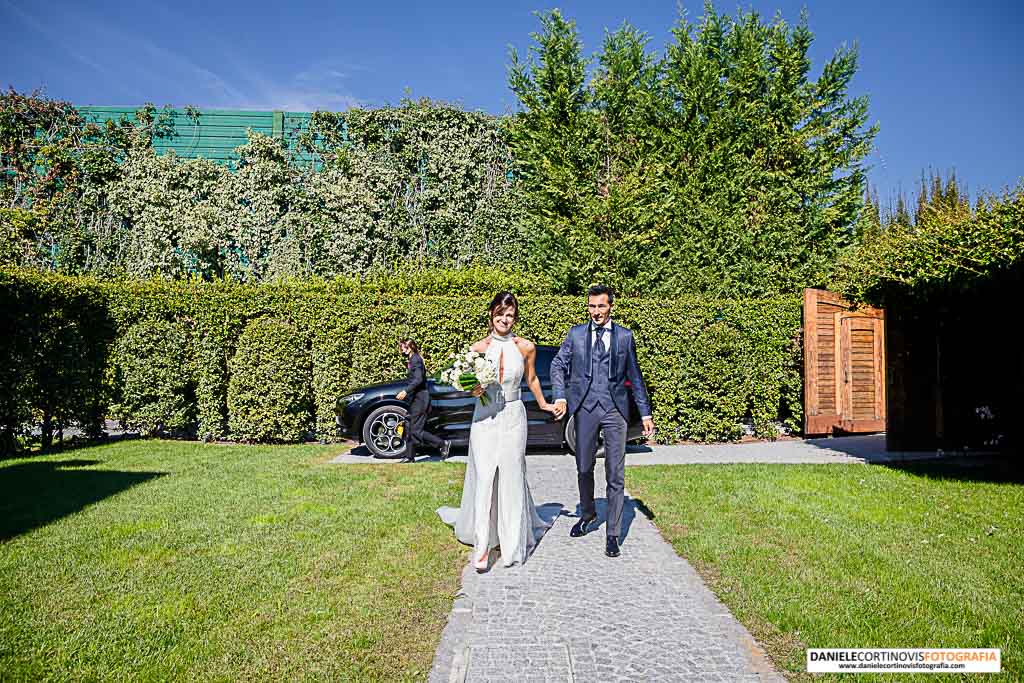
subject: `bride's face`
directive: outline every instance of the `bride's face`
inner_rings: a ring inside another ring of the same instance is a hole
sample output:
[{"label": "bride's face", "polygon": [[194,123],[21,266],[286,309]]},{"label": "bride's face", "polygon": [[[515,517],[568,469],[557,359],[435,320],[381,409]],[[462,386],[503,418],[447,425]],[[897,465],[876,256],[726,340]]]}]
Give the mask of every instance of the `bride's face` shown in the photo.
[{"label": "bride's face", "polygon": [[515,309],[511,307],[503,309],[499,309],[494,312],[491,319],[492,327],[495,333],[502,336],[507,335],[511,330],[515,322]]}]

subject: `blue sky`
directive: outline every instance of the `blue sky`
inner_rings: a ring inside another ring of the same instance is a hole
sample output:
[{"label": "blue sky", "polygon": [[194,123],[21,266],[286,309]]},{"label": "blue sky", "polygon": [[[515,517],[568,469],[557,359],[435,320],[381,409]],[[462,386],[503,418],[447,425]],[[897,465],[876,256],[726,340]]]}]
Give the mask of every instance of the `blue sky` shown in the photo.
[{"label": "blue sky", "polygon": [[[599,48],[605,29],[615,29],[625,20],[652,36],[651,48],[661,54],[680,11],[677,2],[582,0],[553,4],[507,0],[503,2],[256,2],[179,0],[174,3],[131,3],[95,0],[39,2],[0,0],[0,59],[6,76],[0,82],[24,91],[43,86],[48,96],[83,104],[108,105],[165,104],[220,108],[311,110],[394,104],[406,95],[431,97],[494,113],[511,112],[517,105],[505,79],[510,44],[524,54],[539,24],[532,12],[557,7],[576,21],[588,55]],[[923,169],[954,170],[973,192],[1015,186],[1024,176],[1024,47],[1024,4],[1015,0],[978,0],[969,3],[914,0],[716,2],[717,7],[733,13],[738,6],[795,22],[805,5],[816,40],[811,55],[817,70],[841,43],[859,45],[860,65],[851,93],[870,95],[871,120],[881,124],[869,178],[884,200],[900,188],[911,194]],[[680,6],[694,20],[702,13],[703,2],[686,1]]]}]

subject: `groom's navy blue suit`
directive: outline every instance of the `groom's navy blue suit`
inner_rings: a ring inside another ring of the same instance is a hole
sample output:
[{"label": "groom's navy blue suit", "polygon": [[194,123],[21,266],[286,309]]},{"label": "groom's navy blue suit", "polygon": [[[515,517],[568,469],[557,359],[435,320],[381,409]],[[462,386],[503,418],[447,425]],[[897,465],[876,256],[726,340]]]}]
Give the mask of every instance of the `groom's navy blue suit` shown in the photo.
[{"label": "groom's navy blue suit", "polygon": [[611,323],[598,334],[593,322],[572,327],[551,364],[553,400],[565,399],[568,413],[576,418],[576,458],[582,517],[593,517],[596,512],[594,502],[594,469],[598,432],[603,431],[606,452],[605,458],[608,509],[607,536],[620,536],[624,482],[624,458],[627,421],[630,414],[628,391],[632,393],[641,415],[651,416],[650,402],[638,363],[633,333],[627,328]]}]

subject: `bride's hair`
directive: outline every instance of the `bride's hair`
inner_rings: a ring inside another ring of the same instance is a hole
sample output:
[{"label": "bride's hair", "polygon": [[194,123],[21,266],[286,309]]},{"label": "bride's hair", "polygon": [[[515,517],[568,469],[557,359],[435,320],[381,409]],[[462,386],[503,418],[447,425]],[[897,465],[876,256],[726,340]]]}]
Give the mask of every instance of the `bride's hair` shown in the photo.
[{"label": "bride's hair", "polygon": [[514,294],[504,291],[498,293],[492,300],[489,306],[487,325],[489,331],[493,331],[493,316],[498,312],[509,308],[513,308],[514,321],[518,321],[518,316],[519,306],[518,301]]}]

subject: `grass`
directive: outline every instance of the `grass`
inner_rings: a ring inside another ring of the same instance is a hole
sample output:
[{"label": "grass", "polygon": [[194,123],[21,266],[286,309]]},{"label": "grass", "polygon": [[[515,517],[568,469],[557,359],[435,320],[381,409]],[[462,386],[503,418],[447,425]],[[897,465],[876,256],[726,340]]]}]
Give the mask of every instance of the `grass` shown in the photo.
[{"label": "grass", "polygon": [[436,507],[458,501],[463,469],[451,466],[329,465],[327,461],[344,448],[315,446],[257,447],[150,441],[125,442],[0,463],[0,680],[424,680],[457,589],[465,553],[434,513]]},{"label": "grass", "polygon": [[[805,671],[806,647],[1000,647],[1005,678],[1024,680],[1024,486],[981,471],[902,470],[860,465],[691,465],[629,468],[629,491],[652,513],[654,522],[679,553],[693,564],[712,589],[766,649],[780,669],[795,680],[811,679]],[[856,680],[894,680],[890,675],[861,675]],[[838,675],[815,675],[813,680],[850,680]]]}]

